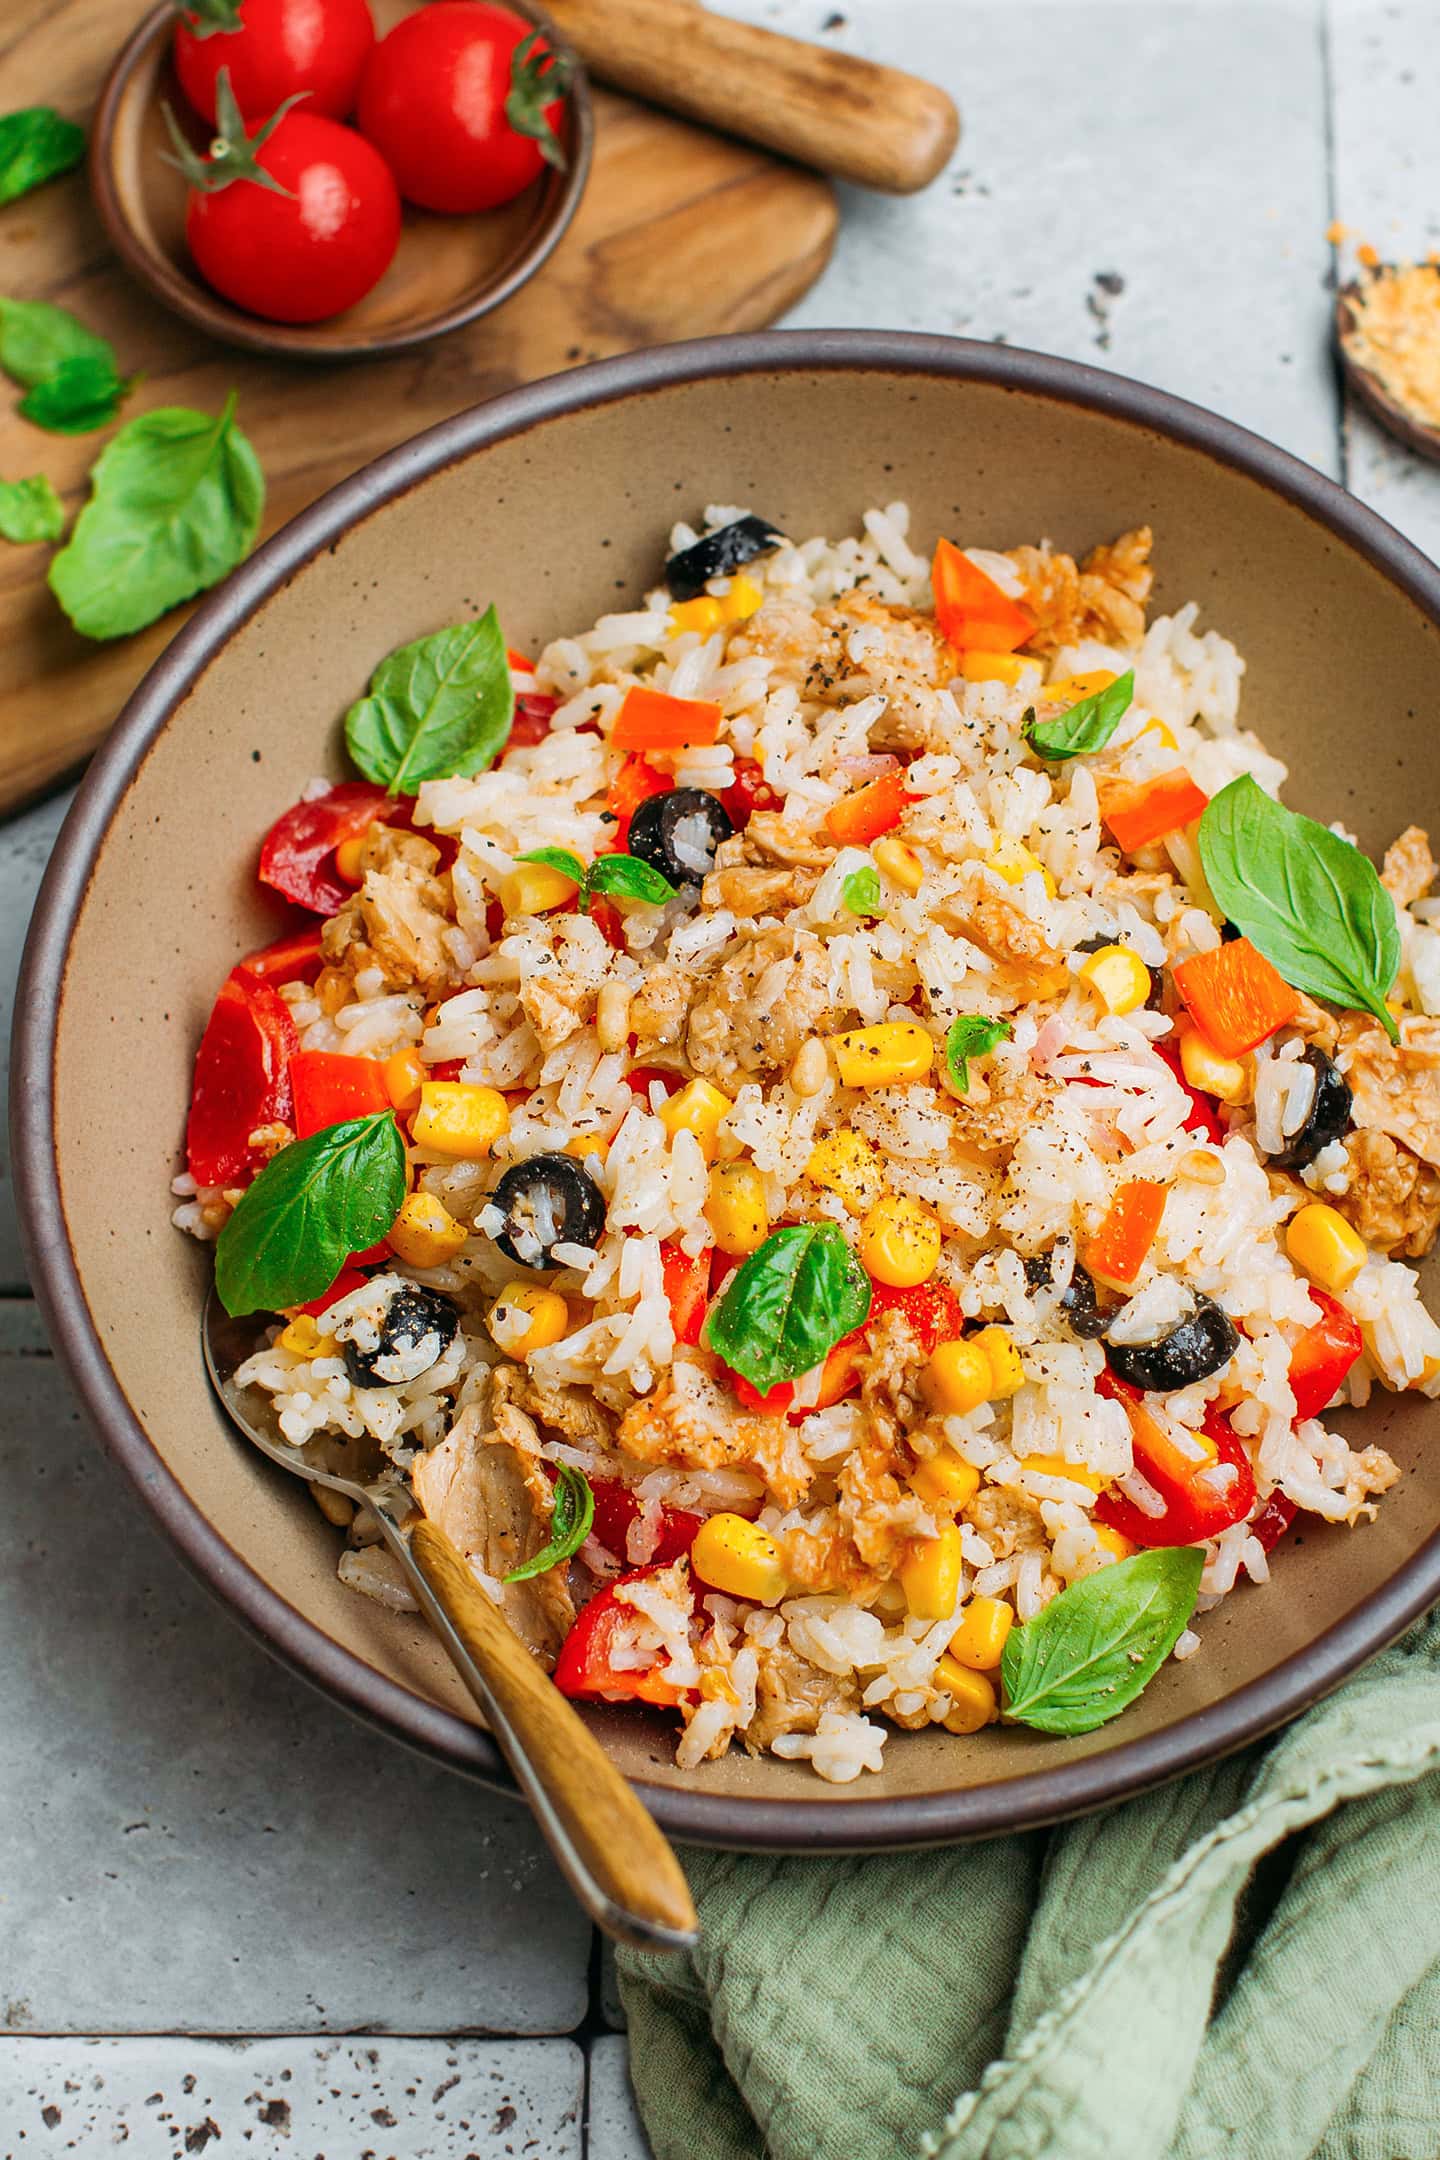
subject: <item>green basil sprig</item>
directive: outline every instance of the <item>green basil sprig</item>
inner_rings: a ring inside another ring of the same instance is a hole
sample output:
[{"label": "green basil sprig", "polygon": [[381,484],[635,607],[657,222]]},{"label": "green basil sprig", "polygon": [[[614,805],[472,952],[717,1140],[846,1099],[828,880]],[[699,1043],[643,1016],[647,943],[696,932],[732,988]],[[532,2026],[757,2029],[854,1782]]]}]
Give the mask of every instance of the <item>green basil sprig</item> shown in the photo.
[{"label": "green basil sprig", "polygon": [[65,516],[63,503],[47,476],[40,475],[9,482],[0,481],[0,536],[13,543],[53,542],[61,536]]},{"label": "green basil sprig", "polygon": [[1026,737],[1036,754],[1052,763],[1099,751],[1107,745],[1132,701],[1134,692],[1134,671],[1128,671],[1100,691],[1084,699],[1052,719],[1038,721],[1033,707],[1027,710],[1024,721]]},{"label": "green basil sprig", "polygon": [[966,1096],[969,1088],[969,1059],[987,1054],[1013,1034],[1012,1022],[975,1015],[962,1015],[953,1020],[946,1034],[945,1052],[948,1069],[959,1092]]},{"label": "green basil sprig", "polygon": [[1400,965],[1401,943],[1394,902],[1367,856],[1318,822],[1280,805],[1246,774],[1228,784],[1208,804],[1199,823],[1199,846],[1204,875],[1219,906],[1291,986],[1347,1009],[1366,1010],[1378,1017],[1393,1042],[1400,1036],[1385,1000]]},{"label": "green basil sprig", "polygon": [[598,857],[590,867],[586,882],[587,899],[597,893],[621,899],[660,905],[674,897],[676,889],[663,874],[641,859],[627,853],[610,853]]},{"label": "green basil sprig", "polygon": [[550,1525],[551,1537],[545,1546],[530,1559],[505,1575],[503,1581],[508,1584],[532,1579],[569,1559],[582,1545],[592,1526],[594,1515],[594,1494],[584,1474],[574,1466],[563,1464],[558,1467]]},{"label": "green basil sprig", "polygon": [[480,619],[439,630],[392,653],[375,669],[368,695],[351,707],[344,724],[350,754],[365,777],[386,787],[389,795],[414,794],[425,780],[476,775],[490,766],[508,741],[514,710],[513,684],[496,610],[492,604]]},{"label": "green basil sprig", "polygon": [[867,865],[847,875],[842,884],[842,899],[847,910],[860,917],[878,917],[884,914],[878,869]]},{"label": "green basil sprig", "polygon": [[1194,1611],[1205,1555],[1200,1547],[1156,1548],[1103,1568],[1071,1585],[1007,1639],[1001,1663],[1008,1719],[1066,1737],[1091,1732],[1116,1716],[1137,1698],[1174,1647]]},{"label": "green basil sprig", "polygon": [[19,406],[22,417],[53,432],[79,434],[108,424],[115,418],[132,385],[120,376],[115,352],[108,340],[92,332],[66,309],[47,303],[0,298],[0,368],[28,393]]},{"label": "green basil sprig", "polygon": [[258,532],[265,494],[263,474],[252,447],[234,422],[236,399],[232,393],[219,417],[180,407],[158,408],[130,421],[107,446],[92,471],[92,492],[65,547],[50,564],[49,585],[77,630],[96,640],[127,635],[222,579],[248,554]]},{"label": "green basil sprig", "polygon": [[279,1150],[245,1191],[216,1241],[215,1286],[226,1311],[234,1316],[306,1303],[327,1289],[351,1253],[365,1250],[388,1232],[404,1201],[407,1181],[405,1149],[393,1114],[389,1111],[336,1124]]},{"label": "green basil sprig", "polygon": [[86,136],[83,128],[61,117],[52,107],[36,106],[0,116],[0,206],[75,168],[85,156]]},{"label": "green basil sprig", "polygon": [[706,1321],[705,1344],[762,1394],[816,1367],[840,1339],[862,1325],[870,1311],[871,1284],[835,1223],[805,1223],[776,1230],[738,1269]]}]

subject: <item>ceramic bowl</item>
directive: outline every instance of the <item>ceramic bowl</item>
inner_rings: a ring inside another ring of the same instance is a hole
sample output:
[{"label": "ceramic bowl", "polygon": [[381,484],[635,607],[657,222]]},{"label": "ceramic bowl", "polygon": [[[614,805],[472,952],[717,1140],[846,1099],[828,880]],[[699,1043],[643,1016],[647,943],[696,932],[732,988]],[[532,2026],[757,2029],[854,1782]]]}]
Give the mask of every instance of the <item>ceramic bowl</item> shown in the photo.
[{"label": "ceramic bowl", "polygon": [[[594,125],[585,76],[575,65],[561,127],[567,169],[550,168],[509,205],[476,216],[441,216],[406,205],[399,248],[385,275],[364,299],[337,317],[311,325],[274,324],[229,303],[199,278],[183,237],[187,183],[172,163],[163,107],[168,104],[196,149],[204,152],[211,132],[187,104],[170,58],[176,14],[167,3],[145,17],[120,52],[103,87],[91,134],[89,173],[92,198],[107,235],[131,273],[160,301],[209,336],[259,353],[321,362],[380,355],[425,343],[484,315],[515,293],[547,260],[571,221],[587,181]],[[414,10],[416,0],[374,0],[373,11],[380,35]],[[516,10],[541,28],[556,51],[571,51],[543,13],[528,0],[509,0]]]},{"label": "ceramic bowl", "polygon": [[[197,1326],[211,1259],[168,1223],[193,1051],[216,987],[236,955],[276,934],[252,873],[258,835],[313,774],[343,772],[338,718],[393,646],[496,600],[510,640],[524,649],[635,599],[656,578],[669,522],[711,503],[751,503],[792,532],[848,532],[867,504],[907,498],[918,536],[949,531],[999,547],[1045,535],[1075,553],[1142,520],[1155,527],[1160,609],[1192,598],[1246,655],[1245,717],[1292,766],[1291,801],[1381,848],[1409,821],[1440,825],[1431,717],[1440,701],[1440,570],[1328,480],[1224,420],[1107,373],[998,347],[900,334],[819,332],[715,340],[627,356],[524,388],[444,423],[364,470],[285,528],[202,607],[140,687],[92,768],[57,846],[36,912],[20,994],[13,1094],[19,1195],[36,1288],[58,1347],[100,1435],[189,1563],[280,1657],[384,1731],[488,1780],[504,1777],[497,1755],[424,1627],[350,1593],[336,1581],[337,1539],[306,1493],[240,1442],[217,1413],[201,1368]],[[884,1773],[838,1789],[794,1765],[740,1753],[682,1774],[663,1718],[637,1709],[586,1713],[665,1825],[681,1838],[747,1847],[861,1849],[953,1839],[1044,1821],[1127,1795],[1260,1735],[1315,1700],[1440,1595],[1440,1411],[1420,1398],[1380,1396],[1363,1417],[1364,1434],[1392,1451],[1407,1473],[1372,1524],[1353,1532],[1307,1527],[1280,1545],[1268,1589],[1243,1588],[1202,1624],[1203,1653],[1165,1668],[1134,1709],[1088,1738],[1055,1741],[1021,1729],[891,1736]]]}]

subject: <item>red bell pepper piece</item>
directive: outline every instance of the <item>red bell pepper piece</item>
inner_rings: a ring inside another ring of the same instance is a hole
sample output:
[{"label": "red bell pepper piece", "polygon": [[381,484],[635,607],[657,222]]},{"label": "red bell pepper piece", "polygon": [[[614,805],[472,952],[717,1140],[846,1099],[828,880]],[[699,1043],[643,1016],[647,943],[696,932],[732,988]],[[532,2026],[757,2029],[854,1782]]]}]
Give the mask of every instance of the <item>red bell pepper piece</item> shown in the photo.
[{"label": "red bell pepper piece", "polygon": [[[1149,1516],[1112,1485],[1101,1492],[1094,1510],[1097,1519],[1143,1548],[1197,1544],[1213,1537],[1247,1516],[1256,1498],[1254,1474],[1243,1444],[1223,1413],[1211,1406],[1200,1429],[1218,1451],[1215,1464],[1197,1463],[1182,1453],[1146,1409],[1141,1391],[1107,1371],[1096,1382],[1100,1394],[1124,1403],[1130,1418],[1135,1467],[1166,1504],[1162,1516]],[[1231,1468],[1235,1475],[1222,1485],[1211,1483],[1207,1473],[1223,1466]]]},{"label": "red bell pepper piece", "polygon": [[1247,938],[1239,937],[1177,963],[1172,970],[1175,987],[1201,1034],[1228,1058],[1241,1057],[1299,1015],[1300,997]]},{"label": "red bell pepper piece", "polygon": [[392,1108],[383,1080],[381,1064],[375,1060],[331,1052],[297,1051],[290,1062],[296,1136],[301,1139],[335,1124]]},{"label": "red bell pepper piece", "polygon": [[1319,1416],[1333,1398],[1364,1347],[1360,1324],[1338,1300],[1312,1285],[1309,1290],[1310,1300],[1319,1308],[1320,1318],[1293,1344],[1289,1376],[1296,1403],[1296,1422]]},{"label": "red bell pepper piece", "polygon": [[356,1261],[369,1257],[365,1255],[354,1255],[347,1261],[327,1290],[315,1298],[300,1306],[287,1309],[292,1312],[306,1314],[316,1319],[342,1297],[364,1286],[367,1278],[356,1265]]},{"label": "red bell pepper piece", "polygon": [[1009,653],[1024,644],[1035,628],[1030,614],[947,538],[937,542],[932,568],[936,620],[948,643],[959,650],[972,649]]},{"label": "red bell pepper piece", "polygon": [[1166,1203],[1167,1188],[1150,1180],[1131,1180],[1118,1187],[1097,1231],[1085,1244],[1081,1257],[1090,1274],[1107,1285],[1127,1290],[1135,1281],[1157,1233]]},{"label": "red bell pepper piece", "polygon": [[[593,1532],[600,1544],[622,1561],[627,1557],[627,1533],[641,1512],[642,1504],[632,1489],[617,1479],[590,1479],[594,1500]],[[666,1566],[688,1553],[704,1520],[700,1515],[661,1504],[657,1544],[648,1566]]]},{"label": "red bell pepper piece", "polygon": [[613,748],[634,752],[650,750],[672,751],[713,745],[717,739],[722,719],[722,708],[717,702],[674,696],[636,683],[626,693],[610,737]]},{"label": "red bell pepper piece", "polygon": [[247,955],[238,963],[236,972],[264,981],[275,983],[300,980],[313,981],[323,962],[321,925],[316,924]]},{"label": "red bell pepper piece", "polygon": [[250,1134],[270,1124],[294,1122],[289,1067],[299,1042],[288,1007],[268,983],[236,969],[222,985],[197,1053],[186,1137],[187,1164],[191,1175],[201,1187],[229,1186],[248,1178],[266,1160],[265,1151],[251,1148]]},{"label": "red bell pepper piece", "polygon": [[831,836],[839,846],[868,846],[877,838],[898,826],[911,799],[905,784],[905,768],[897,766],[843,797],[826,812],[825,823]]},{"label": "red bell pepper piece", "polygon": [[755,1414],[768,1415],[788,1414],[794,1397],[794,1383],[788,1380],[779,1382],[763,1396],[743,1375],[722,1364],[722,1371],[743,1408]]},{"label": "red bell pepper piece", "polygon": [[1298,1511],[1297,1506],[1277,1489],[1270,1496],[1263,1508],[1250,1525],[1250,1531],[1268,1555],[1291,1525]]},{"label": "red bell pepper piece", "polygon": [[782,798],[767,782],[758,761],[737,757],[734,762],[734,781],[731,787],[722,792],[720,799],[735,828],[740,831],[747,826],[751,817],[757,810],[772,811],[781,808]]},{"label": "red bell pepper piece", "polygon": [[713,1248],[705,1248],[695,1256],[687,1255],[677,1243],[668,1240],[661,1243],[663,1289],[670,1306],[672,1326],[677,1344],[698,1345],[708,1305]]},{"label": "red bell pepper piece", "polygon": [[300,905],[326,916],[334,915],[350,897],[353,889],[340,878],[334,864],[335,851],[345,840],[358,837],[378,822],[392,821],[397,808],[383,788],[366,783],[344,783],[331,788],[324,796],[294,804],[274,823],[261,846],[259,879]]},{"label": "red bell pepper piece", "polygon": [[613,1667],[612,1656],[627,1620],[634,1618],[633,1610],[619,1601],[617,1591],[625,1584],[659,1573],[659,1564],[626,1572],[583,1608],[561,1646],[552,1677],[558,1690],[568,1697],[615,1702],[637,1700],[670,1708],[687,1699],[688,1690],[679,1689],[665,1677],[667,1660],[662,1658],[649,1668]]},{"label": "red bell pepper piece", "polygon": [[1166,1039],[1153,1044],[1157,1054],[1170,1070],[1190,1100],[1191,1108],[1184,1121],[1184,1129],[1201,1134],[1218,1145],[1224,1144],[1227,1134],[1213,1099],[1195,1089],[1185,1077],[1178,1048]]},{"label": "red bell pepper piece", "polygon": [[670,1069],[640,1065],[632,1067],[625,1077],[625,1083],[648,1104],[650,1086],[655,1081],[660,1081],[665,1087],[667,1095],[675,1094],[684,1084],[684,1076]]},{"label": "red bell pepper piece", "polygon": [[506,745],[507,750],[535,746],[548,736],[554,712],[558,709],[559,700],[552,696],[536,692],[516,696],[511,728]]},{"label": "red bell pepper piece", "polygon": [[1142,782],[1104,776],[1096,784],[1102,818],[1123,851],[1130,855],[1199,818],[1210,800],[1182,767],[1174,767]]},{"label": "red bell pepper piece", "polygon": [[607,789],[607,811],[615,821],[602,852],[627,852],[631,819],[642,802],[656,795],[672,791],[674,784],[673,778],[651,766],[643,756],[633,755],[626,759]]}]

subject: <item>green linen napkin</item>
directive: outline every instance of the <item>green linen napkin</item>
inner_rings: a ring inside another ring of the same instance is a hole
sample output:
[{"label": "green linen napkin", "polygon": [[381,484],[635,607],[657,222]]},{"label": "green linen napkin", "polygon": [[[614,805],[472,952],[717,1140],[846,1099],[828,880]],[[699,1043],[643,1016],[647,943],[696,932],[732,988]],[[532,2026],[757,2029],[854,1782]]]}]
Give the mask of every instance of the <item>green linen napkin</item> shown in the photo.
[{"label": "green linen napkin", "polygon": [[1440,1623],[1433,1616],[1275,1740],[1154,1793],[1058,1830],[938,1851],[834,1861],[687,1853],[705,1936],[691,1958],[620,1955],[636,2094],[658,2160],[1368,2160],[1433,2160],[1440,2151]]}]

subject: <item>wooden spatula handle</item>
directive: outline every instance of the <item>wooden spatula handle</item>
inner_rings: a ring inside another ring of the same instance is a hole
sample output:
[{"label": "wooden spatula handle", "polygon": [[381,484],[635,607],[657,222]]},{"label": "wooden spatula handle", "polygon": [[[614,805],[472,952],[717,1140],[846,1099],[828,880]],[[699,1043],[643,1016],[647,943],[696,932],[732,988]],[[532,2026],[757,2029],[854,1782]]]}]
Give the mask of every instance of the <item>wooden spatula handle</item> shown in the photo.
[{"label": "wooden spatula handle", "polygon": [[632,94],[862,186],[903,194],[923,188],[941,171],[958,140],[959,120],[954,103],[943,90],[913,75],[698,8],[688,0],[546,0],[547,11],[596,76]]},{"label": "wooden spatula handle", "polygon": [[[653,1951],[686,1947],[696,1939],[698,1923],[685,1876],[663,1833],[567,1700],[558,1692],[479,1585],[456,1547],[431,1523],[420,1521],[409,1538],[409,1553],[425,1588],[463,1650],[454,1662],[485,1712],[566,1876],[593,1917],[613,1935]],[[443,1624],[437,1630],[454,1655]],[[467,1672],[467,1657],[481,1685]]]}]

